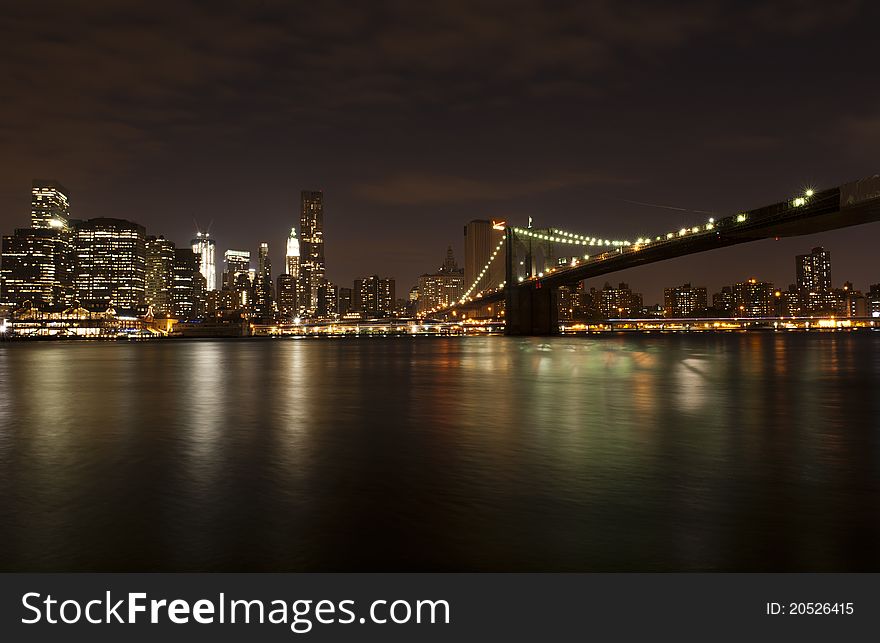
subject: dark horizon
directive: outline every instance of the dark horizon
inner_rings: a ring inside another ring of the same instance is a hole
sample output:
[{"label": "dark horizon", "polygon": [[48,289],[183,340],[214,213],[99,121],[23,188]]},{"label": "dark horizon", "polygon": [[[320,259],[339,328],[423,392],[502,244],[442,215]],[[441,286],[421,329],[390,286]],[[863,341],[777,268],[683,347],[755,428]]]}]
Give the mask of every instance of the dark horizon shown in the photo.
[{"label": "dark horizon", "polygon": [[[330,4],[294,8],[278,1],[249,6],[220,2],[205,8],[186,1],[159,10],[145,3],[113,3],[16,5],[6,10],[0,135],[5,151],[0,180],[0,233],[28,226],[30,180],[36,177],[57,179],[71,191],[72,218],[128,218],[184,246],[195,234],[194,218],[216,238],[219,256],[227,248],[255,249],[268,240],[277,275],[289,226],[298,224],[300,190],[324,190],[327,276],[338,285],[370,273],[395,278],[402,296],[420,275],[438,268],[450,243],[462,264],[462,225],[474,218],[501,218],[614,238],[653,234],[789,198],[809,186],[820,188],[876,174],[880,164],[870,156],[880,140],[879,89],[872,85],[875,8],[857,1],[820,8],[805,2],[725,3],[558,3],[551,10],[536,2]],[[761,242],[608,276],[608,282],[626,281],[652,304],[662,299],[662,288],[688,282],[715,290],[752,276],[785,287],[794,281],[794,257],[820,244],[832,252],[834,286],[849,280],[862,290],[880,280],[870,228],[854,228],[806,237]]]}]

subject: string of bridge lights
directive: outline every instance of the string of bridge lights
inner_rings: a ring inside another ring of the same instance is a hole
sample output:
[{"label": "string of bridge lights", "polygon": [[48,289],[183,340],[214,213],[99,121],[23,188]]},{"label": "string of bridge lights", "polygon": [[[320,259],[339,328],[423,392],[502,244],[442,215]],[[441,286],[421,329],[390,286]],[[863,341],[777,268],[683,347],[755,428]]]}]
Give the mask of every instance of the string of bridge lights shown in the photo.
[{"label": "string of bridge lights", "polygon": [[[620,253],[626,247],[637,251],[648,245],[696,234],[713,231],[719,223],[711,216],[705,224],[681,228],[676,232],[669,232],[664,235],[638,237],[635,241],[617,239],[613,240],[574,233],[554,228],[550,229],[548,233],[535,230],[531,228],[509,227],[510,232],[543,241],[588,247],[616,248]],[[507,237],[507,232],[501,239],[475,280],[458,301],[459,305],[475,299],[471,295],[501,251]],[[807,188],[803,195],[792,199],[788,203],[790,207],[797,208],[805,206],[816,193],[812,188]],[[746,212],[742,212],[727,218],[737,224],[745,223],[750,215]],[[580,260],[574,258],[571,263],[571,267],[577,266]],[[503,288],[507,282],[502,282],[498,287],[489,292]],[[582,260],[589,260],[591,255],[585,254]],[[558,268],[549,268],[548,273],[555,272]],[[526,278],[519,276],[518,281],[523,282]],[[539,271],[538,278],[543,277],[544,273]],[[481,297],[483,293],[478,293],[477,298]]]},{"label": "string of bridge lights", "polygon": [[[478,275],[475,280],[459,300],[460,305],[461,304],[465,303],[468,299],[473,291],[483,278],[493,262],[497,257],[503,246],[508,235],[504,234],[496,246],[487,262]],[[499,286],[499,288],[503,287],[506,283],[502,282]]]}]

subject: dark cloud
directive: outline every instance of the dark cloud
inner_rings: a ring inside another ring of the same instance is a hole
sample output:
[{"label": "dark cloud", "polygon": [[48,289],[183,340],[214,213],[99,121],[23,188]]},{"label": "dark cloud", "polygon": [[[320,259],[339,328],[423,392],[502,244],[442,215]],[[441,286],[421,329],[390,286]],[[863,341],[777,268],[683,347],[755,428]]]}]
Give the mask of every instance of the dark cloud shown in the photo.
[{"label": "dark cloud", "polygon": [[390,176],[380,181],[356,185],[356,191],[359,196],[379,204],[401,205],[450,204],[466,202],[495,201],[540,194],[561,189],[596,184],[605,185],[627,183],[629,179],[613,177],[596,172],[570,172],[552,176],[516,181],[489,181],[481,179],[409,172],[405,172]]}]

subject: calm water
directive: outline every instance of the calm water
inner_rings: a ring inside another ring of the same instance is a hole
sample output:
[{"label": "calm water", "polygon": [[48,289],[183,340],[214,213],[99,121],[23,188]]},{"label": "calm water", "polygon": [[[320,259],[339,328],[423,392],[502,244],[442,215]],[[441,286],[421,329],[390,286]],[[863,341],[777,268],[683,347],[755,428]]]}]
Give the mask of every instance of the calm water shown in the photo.
[{"label": "calm water", "polygon": [[579,338],[425,338],[252,341],[175,341],[134,344],[0,343],[0,570],[880,570],[880,334],[752,334]]}]

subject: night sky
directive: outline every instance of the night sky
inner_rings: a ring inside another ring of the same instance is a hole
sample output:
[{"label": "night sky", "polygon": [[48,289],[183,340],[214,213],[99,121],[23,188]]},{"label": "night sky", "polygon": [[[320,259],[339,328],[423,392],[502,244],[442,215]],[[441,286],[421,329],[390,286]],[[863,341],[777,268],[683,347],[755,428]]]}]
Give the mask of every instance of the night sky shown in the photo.
[{"label": "night sky", "polygon": [[[880,172],[880,106],[878,10],[866,2],[568,2],[485,1],[257,2],[4,2],[0,43],[0,232],[28,226],[30,181],[36,177],[57,179],[70,189],[73,218],[108,216],[134,220],[182,245],[209,223],[220,252],[269,242],[277,275],[287,232],[298,220],[300,189],[324,189],[327,277],[344,285],[366,273],[394,276],[400,297],[422,273],[438,268],[450,243],[462,263],[462,225],[473,218],[503,218],[522,225],[530,214],[538,227],[554,226],[608,238],[653,235],[727,213],[784,200],[809,186],[826,187]],[[794,280],[794,255],[821,243],[833,253],[835,286],[849,278],[861,289],[880,281],[876,249],[880,223],[809,237],[750,244],[609,276],[630,282],[651,303],[661,300],[662,287],[689,280],[712,289],[753,276],[786,285]],[[636,202],[673,206],[681,210],[640,205]]]}]

